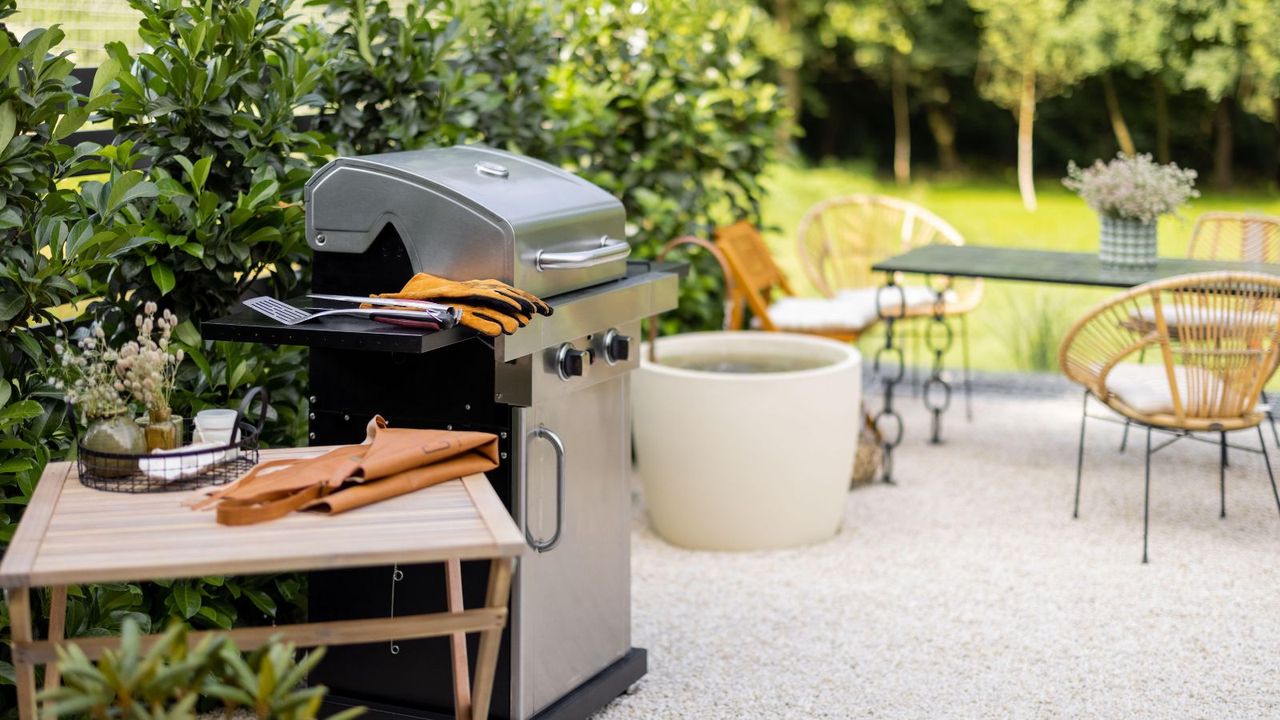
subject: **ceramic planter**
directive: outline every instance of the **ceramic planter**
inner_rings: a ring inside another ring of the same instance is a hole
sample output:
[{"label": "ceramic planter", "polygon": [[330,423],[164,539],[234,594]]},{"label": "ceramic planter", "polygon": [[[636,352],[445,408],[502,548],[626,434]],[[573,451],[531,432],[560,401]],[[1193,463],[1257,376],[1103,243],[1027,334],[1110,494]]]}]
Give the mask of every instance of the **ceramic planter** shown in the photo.
[{"label": "ceramic planter", "polygon": [[[646,351],[632,387],[637,468],[654,530],[667,541],[683,547],[720,550],[745,550],[788,547],[821,541],[836,535],[843,517],[860,427],[861,357],[851,345],[810,336],[768,332],[709,332],[673,336],[657,340],[658,364],[649,361]],[[819,367],[792,371],[743,373],[702,371],[676,367],[682,358],[711,356],[754,363],[762,358],[784,366],[793,361]]]}]

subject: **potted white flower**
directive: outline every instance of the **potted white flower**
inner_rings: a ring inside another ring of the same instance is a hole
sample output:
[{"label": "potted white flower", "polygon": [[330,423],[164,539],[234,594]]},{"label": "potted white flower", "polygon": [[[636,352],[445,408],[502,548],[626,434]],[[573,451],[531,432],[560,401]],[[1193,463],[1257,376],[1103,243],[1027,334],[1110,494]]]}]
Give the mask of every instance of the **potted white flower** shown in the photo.
[{"label": "potted white flower", "polygon": [[[145,435],[131,416],[124,384],[117,374],[118,352],[108,345],[101,325],[95,322],[73,343],[58,342],[54,347],[59,359],[60,377],[55,380],[55,386],[63,391],[66,401],[74,406],[84,417],[86,425],[79,439],[82,446],[98,453],[121,456],[137,455],[146,452]],[[105,477],[118,477],[128,475],[136,468],[136,463],[123,460],[91,458],[89,462],[91,469]]]},{"label": "potted white flower", "polygon": [[126,391],[146,407],[147,415],[138,421],[145,429],[147,451],[176,449],[182,445],[183,435],[182,417],[172,413],[169,401],[175,383],[177,370],[184,357],[183,350],[170,347],[171,333],[178,323],[176,316],[166,309],[159,313],[156,302],[146,302],[142,313],[134,317],[138,334],[137,339],[126,343],[119,351],[116,371]]},{"label": "potted white flower", "polygon": [[1073,162],[1069,163],[1068,175],[1063,181],[1064,185],[1078,194],[1099,215],[1101,226],[1099,256],[1104,265],[1126,268],[1149,268],[1155,266],[1157,254],[1157,220],[1161,215],[1173,214],[1190,200],[1200,195],[1194,188],[1197,171],[1180,168],[1175,164],[1162,165],[1154,162],[1150,154],[1127,156],[1122,153],[1108,163],[1097,160],[1089,168],[1081,168]]}]

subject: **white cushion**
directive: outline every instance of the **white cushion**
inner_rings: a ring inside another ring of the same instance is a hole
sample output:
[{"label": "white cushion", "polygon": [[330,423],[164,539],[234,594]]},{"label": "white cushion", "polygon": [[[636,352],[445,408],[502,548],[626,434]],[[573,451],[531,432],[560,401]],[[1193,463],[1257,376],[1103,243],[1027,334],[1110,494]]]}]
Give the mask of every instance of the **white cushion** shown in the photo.
[{"label": "white cushion", "polygon": [[[1192,312],[1184,312],[1181,318],[1174,308],[1166,308],[1164,314],[1166,325],[1174,333],[1183,325],[1196,327],[1221,326],[1229,328],[1262,326],[1269,327],[1280,325],[1280,317],[1272,313],[1259,311],[1244,313],[1228,309],[1214,308],[1197,309]],[[1156,326],[1156,315],[1154,307],[1145,307],[1133,312],[1130,316],[1148,326]]]},{"label": "white cushion", "polygon": [[[936,292],[927,286],[921,285],[903,285],[901,295],[895,290],[887,288],[860,288],[840,291],[834,298],[841,300],[855,301],[861,303],[869,303],[874,313],[877,294],[881,297],[882,309],[888,314],[896,313],[901,299],[905,298],[907,309],[912,310],[932,308],[936,299]],[[944,303],[954,303],[957,297],[954,291],[948,290],[943,293]]]},{"label": "white cushion", "polygon": [[[1171,414],[1175,412],[1167,374],[1162,363],[1151,364],[1119,363],[1108,374],[1105,381],[1106,389],[1130,407],[1143,414]],[[1174,375],[1184,409],[1190,404],[1190,391],[1187,369],[1182,366],[1175,366]],[[1216,376],[1206,373],[1207,377],[1200,382],[1202,386],[1207,384],[1207,397],[1216,398],[1221,394],[1220,381]],[[1254,411],[1266,410],[1265,406],[1259,401]],[[1205,390],[1197,388],[1197,397]]]},{"label": "white cushion", "polygon": [[874,304],[857,298],[806,298],[784,297],[769,306],[768,315],[778,329],[805,332],[858,332],[874,324],[878,319]]}]

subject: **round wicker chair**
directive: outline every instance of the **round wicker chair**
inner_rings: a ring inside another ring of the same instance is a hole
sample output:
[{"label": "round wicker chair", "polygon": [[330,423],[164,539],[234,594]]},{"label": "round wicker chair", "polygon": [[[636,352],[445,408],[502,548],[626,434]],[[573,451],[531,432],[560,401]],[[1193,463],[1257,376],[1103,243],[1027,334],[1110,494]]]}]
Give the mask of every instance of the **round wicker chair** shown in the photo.
[{"label": "round wicker chair", "polygon": [[1206,212],[1199,216],[1193,229],[1187,257],[1197,259],[1276,263],[1280,263],[1280,217],[1253,213],[1219,212]]},{"label": "round wicker chair", "polygon": [[[1129,421],[1147,428],[1144,503],[1143,561],[1147,561],[1150,472],[1153,430],[1173,433],[1172,442],[1202,431],[1219,434],[1221,516],[1225,517],[1225,469],[1228,432],[1256,428],[1262,442],[1261,424],[1267,416],[1258,396],[1280,361],[1280,278],[1264,274],[1219,272],[1180,276],[1138,286],[1093,308],[1069,330],[1060,349],[1059,362],[1066,376],[1086,388],[1078,454],[1074,517],[1078,517],[1088,400],[1091,395]],[[1236,445],[1237,449],[1261,452],[1279,511],[1280,499],[1264,442],[1260,450]],[[1147,348],[1160,361],[1148,363],[1136,362]]]},{"label": "round wicker chair", "polygon": [[[964,245],[964,239],[956,229],[929,210],[905,200],[881,195],[855,194],[823,201],[811,208],[801,220],[798,230],[798,250],[802,265],[811,282],[825,297],[836,298],[858,293],[875,301],[867,289],[879,287],[884,281],[871,271],[873,263],[918,247],[933,244]],[[971,408],[970,360],[967,315],[980,304],[983,293],[983,281],[943,278],[938,288],[944,290],[943,316],[959,318],[960,324],[963,376],[967,407]],[[898,278],[897,283],[904,288],[907,307],[903,316],[909,319],[933,318],[936,308],[936,292],[928,285],[911,285]]]}]

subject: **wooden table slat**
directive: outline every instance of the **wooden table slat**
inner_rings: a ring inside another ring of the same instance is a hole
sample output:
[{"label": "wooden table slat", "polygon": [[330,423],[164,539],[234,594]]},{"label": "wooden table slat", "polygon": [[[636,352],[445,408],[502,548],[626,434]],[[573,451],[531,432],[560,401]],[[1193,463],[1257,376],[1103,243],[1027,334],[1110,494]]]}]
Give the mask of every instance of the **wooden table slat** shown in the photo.
[{"label": "wooden table slat", "polygon": [[[524,549],[524,539],[483,474],[452,481],[334,516],[298,512],[275,521],[249,526],[232,527],[217,525],[213,511],[195,511],[183,504],[200,497],[209,490],[168,493],[126,494],[100,491],[80,486],[73,463],[53,463],[46,469],[10,548],[0,565],[0,586],[45,585],[245,574],[377,565],[395,562],[440,562],[452,559],[514,557]],[[263,450],[262,460],[319,455],[329,448]]]}]

